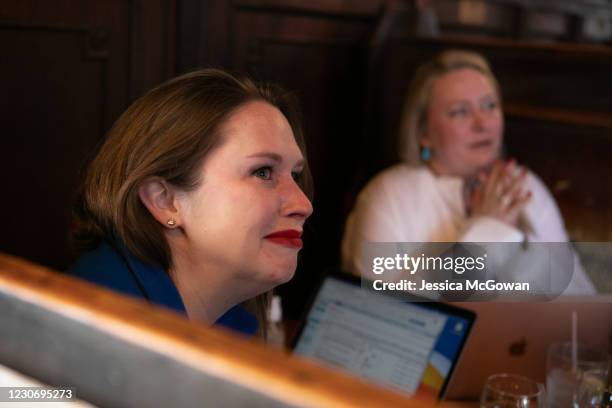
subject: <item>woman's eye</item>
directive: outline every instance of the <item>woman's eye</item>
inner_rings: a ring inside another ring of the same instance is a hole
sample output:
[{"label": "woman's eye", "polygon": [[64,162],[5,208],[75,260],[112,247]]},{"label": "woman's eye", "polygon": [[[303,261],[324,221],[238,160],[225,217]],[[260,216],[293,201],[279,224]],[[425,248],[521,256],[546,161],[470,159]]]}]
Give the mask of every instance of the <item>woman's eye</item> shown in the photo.
[{"label": "woman's eye", "polygon": [[261,179],[266,180],[271,180],[272,176],[272,168],[268,166],[267,166],[256,169],[253,173],[253,175]]},{"label": "woman's eye", "polygon": [[450,116],[453,117],[458,117],[465,116],[467,113],[467,109],[463,107],[459,108],[456,108],[451,110],[450,112]]},{"label": "woman's eye", "polygon": [[498,104],[497,101],[488,101],[490,102],[485,102],[483,105],[484,110],[488,111],[492,111],[498,108]]}]

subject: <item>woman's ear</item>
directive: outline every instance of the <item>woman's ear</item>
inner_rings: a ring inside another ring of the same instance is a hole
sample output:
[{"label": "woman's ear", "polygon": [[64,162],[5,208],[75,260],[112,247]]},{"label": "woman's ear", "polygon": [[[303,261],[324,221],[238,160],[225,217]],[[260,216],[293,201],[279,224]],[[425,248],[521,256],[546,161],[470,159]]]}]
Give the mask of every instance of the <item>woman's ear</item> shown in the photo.
[{"label": "woman's ear", "polygon": [[147,208],[153,217],[164,226],[170,228],[175,228],[181,225],[181,221],[175,203],[175,192],[172,186],[162,179],[158,177],[154,177],[146,180],[139,188],[138,193],[141,201]]},{"label": "woman's ear", "polygon": [[429,135],[425,129],[424,129],[420,131],[419,130],[418,139],[418,143],[420,147],[430,148],[431,149],[432,148],[432,144]]}]

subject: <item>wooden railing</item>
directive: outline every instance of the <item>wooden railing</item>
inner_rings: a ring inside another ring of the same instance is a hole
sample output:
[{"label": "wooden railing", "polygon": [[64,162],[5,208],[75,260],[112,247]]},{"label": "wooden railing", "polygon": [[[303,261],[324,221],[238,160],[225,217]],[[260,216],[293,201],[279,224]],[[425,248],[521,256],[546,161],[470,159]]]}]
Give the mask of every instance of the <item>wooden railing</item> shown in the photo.
[{"label": "wooden railing", "polygon": [[272,407],[281,406],[337,407],[428,407],[432,402],[407,398],[391,390],[382,389],[338,371],[328,369],[217,328],[211,328],[191,322],[171,311],[133,299],[13,257],[0,254],[0,363],[48,385],[76,387],[77,397],[96,405],[117,407],[128,406],[224,406]]}]

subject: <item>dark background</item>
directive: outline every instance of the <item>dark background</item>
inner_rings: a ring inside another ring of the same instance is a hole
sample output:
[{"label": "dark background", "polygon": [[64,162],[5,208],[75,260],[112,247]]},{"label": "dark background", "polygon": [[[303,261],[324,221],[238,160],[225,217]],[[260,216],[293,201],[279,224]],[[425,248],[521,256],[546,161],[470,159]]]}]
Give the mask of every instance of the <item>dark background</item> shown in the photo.
[{"label": "dark background", "polygon": [[[500,80],[505,101],[507,153],[531,167],[549,186],[558,200],[572,238],[581,241],[612,241],[612,50],[606,24],[612,22],[611,1],[489,1],[484,6],[476,0],[441,0],[431,2],[439,20],[439,36],[425,37],[417,34],[417,11],[412,1],[354,0],[239,0],[235,1],[169,0],[14,0],[0,4],[0,88],[2,135],[0,139],[1,221],[0,249],[62,271],[75,259],[68,241],[72,202],[84,168],[114,120],[137,97],[160,82],[191,69],[214,66],[248,74],[259,80],[272,80],[297,93],[302,104],[311,166],[315,182],[315,212],[307,226],[301,264],[294,280],[281,289],[289,316],[296,316],[325,268],[339,265],[339,246],[345,219],[361,186],[376,172],[397,161],[395,136],[403,94],[416,65],[448,46],[475,49],[489,57]],[[604,33],[599,42],[584,28],[587,23]]]}]

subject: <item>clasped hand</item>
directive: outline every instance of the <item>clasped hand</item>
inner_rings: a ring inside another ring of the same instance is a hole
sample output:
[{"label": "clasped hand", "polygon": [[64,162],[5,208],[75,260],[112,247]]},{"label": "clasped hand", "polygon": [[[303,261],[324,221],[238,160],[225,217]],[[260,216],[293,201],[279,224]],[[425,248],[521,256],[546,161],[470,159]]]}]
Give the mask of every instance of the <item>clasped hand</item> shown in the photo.
[{"label": "clasped hand", "polygon": [[468,210],[472,216],[490,216],[513,226],[517,226],[520,212],[531,199],[533,193],[526,189],[527,169],[516,164],[515,160],[506,161],[498,160],[489,171],[482,170],[478,173],[475,185],[467,197]]}]

